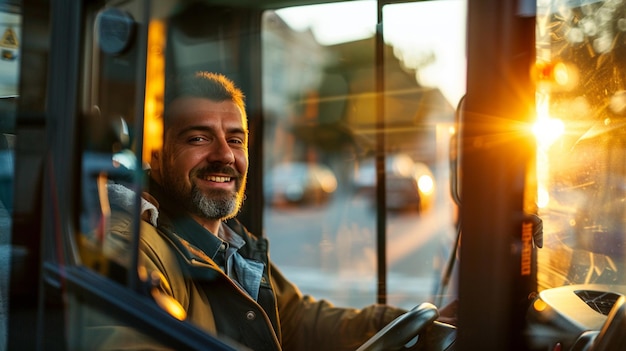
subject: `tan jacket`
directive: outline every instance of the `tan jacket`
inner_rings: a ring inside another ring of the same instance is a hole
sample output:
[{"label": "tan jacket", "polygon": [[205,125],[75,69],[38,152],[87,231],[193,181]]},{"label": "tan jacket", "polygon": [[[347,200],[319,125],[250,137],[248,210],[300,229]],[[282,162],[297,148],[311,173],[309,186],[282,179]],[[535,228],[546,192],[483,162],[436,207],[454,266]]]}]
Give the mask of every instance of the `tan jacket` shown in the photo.
[{"label": "tan jacket", "polygon": [[249,297],[247,293],[234,284],[206,254],[171,232],[159,230],[147,223],[142,223],[140,263],[150,272],[160,272],[165,278],[166,284],[162,290],[178,301],[187,313],[187,320],[199,326],[210,333],[225,336],[256,350],[354,350],[384,326],[405,311],[375,304],[364,309],[338,308],[326,301],[318,301],[301,293],[296,286],[289,282],[269,260],[267,251],[268,247],[266,239],[255,238],[238,222],[230,221],[228,225],[247,241],[246,247],[253,249],[242,252],[246,256],[263,261],[267,268],[263,279],[258,303]]}]

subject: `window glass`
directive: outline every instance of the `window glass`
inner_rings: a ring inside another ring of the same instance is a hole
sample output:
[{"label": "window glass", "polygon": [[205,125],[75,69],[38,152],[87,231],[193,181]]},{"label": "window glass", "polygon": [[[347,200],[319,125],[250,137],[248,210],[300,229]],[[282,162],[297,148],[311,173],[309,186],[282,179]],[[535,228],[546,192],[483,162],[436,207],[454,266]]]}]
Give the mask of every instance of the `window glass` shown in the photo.
[{"label": "window glass", "polygon": [[68,251],[78,248],[78,267],[66,266],[64,271],[71,283],[67,289],[68,329],[68,343],[71,349],[118,348],[163,349],[199,349],[198,340],[211,349],[226,349],[225,344],[193,325],[179,322],[188,320],[180,302],[164,292],[169,289],[168,282],[148,269],[144,261],[132,262],[137,256],[139,224],[143,219],[156,226],[158,203],[147,200],[150,196],[140,197],[146,188],[147,165],[151,152],[159,148],[162,142],[162,114],[166,60],[172,75],[192,70],[213,68],[210,57],[201,55],[208,50],[217,57],[212,35],[220,30],[205,25],[211,15],[215,16],[215,7],[197,2],[173,1],[114,0],[103,3],[86,2],[85,36],[81,61],[79,92],[80,202],[77,242],[62,247]]},{"label": "window glass", "polygon": [[[391,58],[386,64],[386,69],[391,71],[385,78],[388,111],[386,115],[389,131],[387,155],[396,163],[387,168],[387,206],[391,211],[399,198],[401,206],[406,203],[406,194],[418,193],[420,202],[420,212],[412,216],[405,216],[389,211],[387,235],[388,239],[388,280],[389,302],[407,307],[415,303],[416,299],[435,302],[440,307],[456,296],[454,277],[449,278],[449,285],[442,285],[447,270],[455,267],[449,256],[453,254],[456,236],[456,206],[451,196],[450,142],[457,132],[455,122],[455,110],[465,92],[466,63],[465,50],[466,24],[466,1],[435,1],[389,5],[383,7],[383,27],[386,42],[393,47],[395,60]],[[412,172],[409,185],[405,176],[399,177],[399,158],[403,155],[411,156]],[[397,85],[401,74],[410,71],[417,83],[409,89]],[[393,106],[402,106],[400,111],[393,110]]]},{"label": "window glass", "polygon": [[[383,7],[384,57],[383,125],[384,145],[380,145],[378,137],[376,46],[375,34],[377,14],[376,1],[353,1],[344,3],[288,8],[265,13],[263,25],[264,185],[264,232],[272,241],[272,258],[286,275],[305,292],[341,305],[361,306],[377,301],[377,220],[386,215],[388,303],[411,308],[419,301],[433,301],[436,294],[452,294],[453,290],[441,291],[439,283],[454,242],[456,214],[449,192],[448,144],[453,133],[455,108],[465,89],[464,1],[453,1],[401,4]],[[377,213],[375,156],[384,151],[386,167],[386,213]],[[344,26],[346,16],[351,17],[351,26]]]},{"label": "window glass", "polygon": [[[80,93],[82,138],[79,143],[82,149],[81,170],[81,213],[79,223],[80,232],[79,236],[81,263],[105,274],[112,274],[108,261],[127,266],[131,256],[128,250],[131,238],[114,236],[110,227],[126,222],[126,231],[132,233],[136,219],[138,198],[134,189],[139,189],[135,175],[142,169],[138,162],[136,139],[137,107],[135,98],[137,94],[137,70],[144,65],[139,56],[141,42],[138,38],[139,28],[146,15],[137,1],[123,1],[110,7],[90,8],[90,17],[86,24],[86,41],[83,56],[84,75]],[[123,282],[126,277],[119,277]]]},{"label": "window glass", "polygon": [[13,199],[14,190],[15,124],[19,83],[20,61],[20,46],[22,41],[21,24],[22,19],[20,9],[17,5],[0,4],[0,268],[0,319],[0,350],[6,349],[7,332],[9,284],[10,250],[12,227]]},{"label": "window glass", "polygon": [[625,70],[626,46],[623,39],[626,28],[625,5],[620,1],[538,1],[537,34],[537,121],[535,128],[537,139],[537,205],[544,224],[544,247],[538,250],[538,281],[541,289],[573,284],[623,284],[626,280],[624,238],[626,189],[624,185],[626,148],[624,123],[626,115]]},{"label": "window glass", "polygon": [[[67,345],[72,349],[108,349],[131,348],[172,350],[190,348],[190,344],[204,341],[210,347],[222,344],[188,325],[177,324],[176,333],[163,332],[173,316],[181,318],[179,303],[156,288],[151,272],[136,267],[132,261],[141,213],[147,215],[153,224],[156,220],[156,206],[143,201],[140,196],[144,181],[143,150],[159,146],[160,129],[154,122],[160,125],[164,70],[165,20],[172,4],[155,3],[152,13],[145,13],[145,1],[111,1],[106,4],[86,4],[85,38],[79,87],[80,181],[80,209],[78,221],[77,243],[63,247],[70,252],[76,246],[79,254],[78,267],[64,267],[69,283],[66,293],[67,323]],[[143,131],[148,142],[144,144],[139,136]],[[138,287],[131,286],[132,279],[139,280]],[[145,83],[141,72],[146,69]],[[150,48],[144,57],[141,52]],[[184,339],[190,332],[192,339]],[[145,28],[147,36],[142,35]]]}]

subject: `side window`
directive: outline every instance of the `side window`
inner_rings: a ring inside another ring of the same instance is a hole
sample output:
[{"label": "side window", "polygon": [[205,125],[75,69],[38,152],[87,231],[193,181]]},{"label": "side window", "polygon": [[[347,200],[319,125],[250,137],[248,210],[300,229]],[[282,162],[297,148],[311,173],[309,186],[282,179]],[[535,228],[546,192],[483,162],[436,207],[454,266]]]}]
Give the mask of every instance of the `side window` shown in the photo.
[{"label": "side window", "polygon": [[145,58],[139,53],[146,48],[141,33],[147,25],[149,15],[143,12],[139,1],[125,1],[101,7],[88,6],[84,43],[81,60],[82,71],[79,89],[79,153],[80,175],[77,186],[78,196],[78,212],[76,240],[78,270],[68,267],[69,271],[75,272],[81,280],[67,293],[68,321],[67,342],[70,349],[142,347],[165,349],[188,348],[192,338],[185,341],[162,330],[175,325],[177,331],[184,333],[186,326],[177,324],[177,320],[167,317],[165,313],[146,292],[153,292],[148,285],[143,286],[136,266],[136,241],[138,232],[143,168],[141,164],[141,139],[136,136],[143,131],[143,102],[137,92],[146,83],[136,73],[146,67]]},{"label": "side window", "polygon": [[[97,261],[104,256],[115,264],[128,265],[131,255],[126,250],[131,244],[131,237],[112,237],[112,227],[124,221],[129,234],[135,229],[133,216],[138,198],[134,189],[138,189],[135,173],[141,168],[136,155],[135,131],[136,113],[136,71],[143,65],[138,56],[140,43],[137,37],[142,13],[132,12],[132,1],[125,6],[105,8],[96,10],[85,32],[94,34],[86,38],[86,48],[83,55],[85,74],[81,88],[81,111],[82,125],[80,145],[82,149],[81,190],[81,212],[79,224],[81,235],[81,259],[85,265],[109,275],[114,274]],[[112,277],[123,281],[127,277]]]},{"label": "side window", "polygon": [[[150,161],[142,152],[159,146],[161,114],[165,68],[165,33],[170,7],[159,2],[153,2],[155,13],[145,12],[145,0],[110,1],[105,4],[85,4],[87,19],[84,23],[86,35],[82,47],[78,105],[79,161],[77,228],[74,261],[64,262],[80,281],[75,283],[67,298],[69,309],[68,344],[70,349],[92,349],[96,347],[110,349],[136,347],[154,349],[233,349],[221,341],[189,323],[180,323],[186,317],[179,302],[162,292],[151,271],[147,271],[138,257],[141,216],[146,210],[156,212],[156,205],[148,202],[141,196],[145,181],[145,162]],[[156,217],[151,213],[150,223],[156,224]],[[73,251],[72,245],[65,245],[65,250]]]},{"label": "side window", "polygon": [[0,319],[0,350],[6,350],[8,321],[9,271],[9,263],[12,227],[15,163],[15,126],[19,83],[21,31],[21,14],[17,6],[2,5],[0,9],[0,154],[0,268]]},{"label": "side window", "polygon": [[[378,48],[375,39],[377,15],[376,1],[352,1],[343,3],[287,8],[265,13],[263,37],[264,127],[264,232],[272,241],[272,258],[286,275],[305,292],[338,304],[359,307],[377,300],[377,271],[380,243],[379,224],[385,220],[386,302],[411,309],[416,301],[446,302],[455,292],[439,285],[455,241],[456,208],[450,196],[448,146],[454,131],[455,108],[465,90],[465,1],[442,1],[387,5],[383,7],[384,44]],[[382,165],[385,171],[385,208],[377,196],[377,174]],[[382,50],[383,66],[377,64],[377,50]],[[351,17],[351,26],[343,25],[345,16]],[[381,91],[378,77],[383,77]]]}]

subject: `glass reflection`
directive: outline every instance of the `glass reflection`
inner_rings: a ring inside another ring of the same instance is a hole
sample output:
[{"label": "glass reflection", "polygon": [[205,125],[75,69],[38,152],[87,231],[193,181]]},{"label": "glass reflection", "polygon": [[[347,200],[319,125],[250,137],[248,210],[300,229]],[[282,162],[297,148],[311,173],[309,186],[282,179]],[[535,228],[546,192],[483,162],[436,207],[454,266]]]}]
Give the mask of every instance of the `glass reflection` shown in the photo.
[{"label": "glass reflection", "polygon": [[118,267],[126,267],[131,258],[129,238],[114,237],[111,232],[111,225],[117,222],[134,221],[136,203],[140,200],[132,189],[137,189],[137,175],[141,168],[136,148],[135,111],[136,78],[138,43],[135,39],[137,22],[144,17],[134,1],[126,1],[112,6],[91,9],[94,13],[90,21],[84,22],[86,36],[84,56],[82,66],[86,74],[80,91],[81,111],[80,132],[81,162],[79,231],[77,235],[80,264],[120,282],[126,282],[125,272]]},{"label": "glass reflection", "polygon": [[538,139],[538,169],[540,214],[544,222],[544,248],[538,250],[539,282],[541,288],[580,283],[624,283],[624,235],[626,188],[624,181],[626,149],[624,126],[626,114],[624,94],[626,73],[624,64],[626,57],[626,46],[623,39],[626,30],[625,5],[622,1],[576,1],[577,7],[570,1],[538,1],[537,34],[537,52],[540,75],[537,94],[538,128],[544,136]]},{"label": "glass reflection", "polygon": [[0,43],[0,268],[0,319],[0,350],[6,350],[7,341],[9,306],[9,285],[10,267],[19,264],[18,260],[11,262],[12,256],[19,256],[14,252],[15,248],[11,248],[13,223],[12,219],[14,199],[15,169],[16,122],[17,102],[19,88],[20,58],[20,52],[22,41],[22,22],[21,7],[4,3],[0,5],[0,32],[2,36]]}]

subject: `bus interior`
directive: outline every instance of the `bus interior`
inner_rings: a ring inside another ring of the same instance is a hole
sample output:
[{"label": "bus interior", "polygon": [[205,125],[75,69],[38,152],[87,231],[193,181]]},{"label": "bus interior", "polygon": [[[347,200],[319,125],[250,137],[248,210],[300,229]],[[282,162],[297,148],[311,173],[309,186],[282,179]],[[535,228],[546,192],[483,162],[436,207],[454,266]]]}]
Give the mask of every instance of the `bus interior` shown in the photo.
[{"label": "bus interior", "polygon": [[[270,239],[273,262],[305,293],[340,306],[362,307],[374,303],[395,305],[409,311],[361,346],[360,350],[626,350],[626,181],[626,56],[626,2],[619,0],[355,0],[351,1],[303,0],[1,0],[0,5],[0,253],[0,350],[81,350],[97,336],[84,329],[86,313],[131,329],[169,350],[240,350],[240,346],[175,317],[171,300],[158,294],[138,263],[141,196],[152,151],[161,147],[163,102],[168,76],[206,70],[227,75],[244,91],[250,133],[249,170],[245,204],[237,217],[251,232]],[[132,215],[135,232],[130,255],[120,256],[107,238],[113,212],[108,190],[117,183],[135,190],[137,195],[123,206]],[[456,307],[455,323],[434,321],[443,307]]]}]

